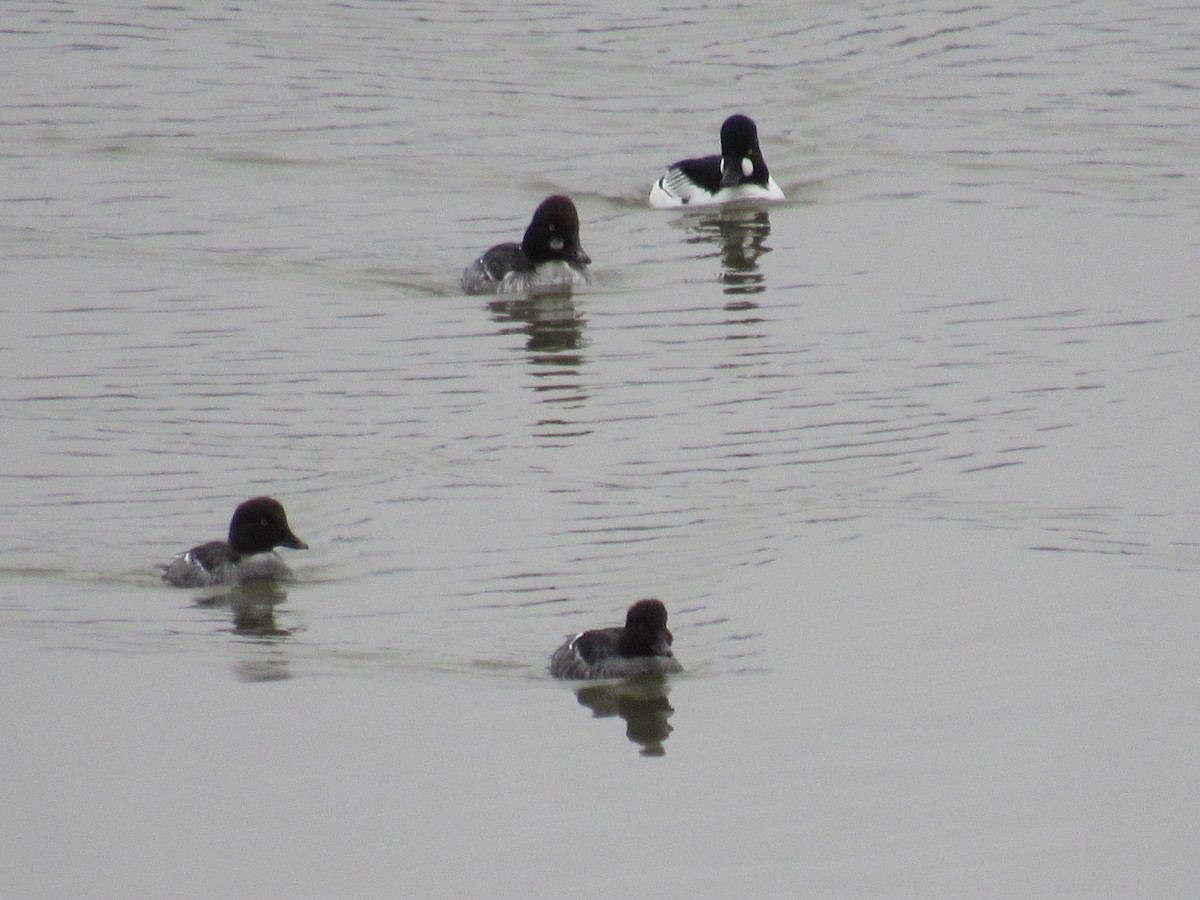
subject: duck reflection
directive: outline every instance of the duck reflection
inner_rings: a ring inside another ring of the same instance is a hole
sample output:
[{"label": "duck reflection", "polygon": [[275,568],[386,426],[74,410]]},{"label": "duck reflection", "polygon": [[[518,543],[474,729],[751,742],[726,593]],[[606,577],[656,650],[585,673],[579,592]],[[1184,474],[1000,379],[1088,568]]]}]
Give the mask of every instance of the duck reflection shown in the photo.
[{"label": "duck reflection", "polygon": [[223,592],[198,599],[195,605],[205,608],[228,607],[232,614],[234,634],[253,637],[288,637],[293,630],[279,626],[276,619],[276,608],[286,600],[287,593],[276,580],[262,579],[236,585]]},{"label": "duck reflection", "polygon": [[625,721],[627,739],[641,747],[640,754],[644,756],[665,756],[665,742],[673,729],[668,720],[674,711],[668,700],[669,687],[666,678],[661,676],[646,676],[622,681],[590,684],[577,690],[576,695],[580,704],[591,709],[595,718],[619,716]]},{"label": "duck reflection", "polygon": [[[492,300],[488,305],[493,320],[502,325],[501,334],[523,334],[527,337],[525,348],[536,385],[534,391],[542,402],[569,406],[585,400],[587,396],[579,380],[579,371],[585,359],[578,351],[583,343],[583,320],[576,310],[569,293],[544,293],[517,298]],[[556,442],[572,440],[589,431],[581,428],[574,420],[557,415],[539,420],[535,434],[540,438]]]},{"label": "duck reflection", "polygon": [[[696,245],[713,244],[719,248],[718,253],[701,253],[700,258],[720,257],[722,269],[719,278],[727,295],[741,296],[762,293],[765,289],[764,277],[758,266],[758,258],[772,250],[765,244],[771,233],[769,211],[756,207],[726,207],[692,220],[688,227],[693,234],[685,242]],[[755,305],[743,301],[727,308],[744,309]]]},{"label": "duck reflection", "polygon": [[259,683],[282,681],[292,678],[290,657],[275,646],[269,649],[255,648],[261,651],[237,661],[233,668],[235,676],[244,682]]},{"label": "duck reflection", "polygon": [[230,600],[233,613],[234,633],[255,637],[289,637],[293,630],[277,625],[275,608],[286,600],[286,593],[277,583],[263,582],[243,586],[242,590],[235,592]]},{"label": "duck reflection", "polygon": [[244,681],[257,682],[280,681],[291,677],[291,659],[285,648],[284,640],[292,635],[293,629],[281,626],[277,621],[276,608],[287,599],[287,594],[280,582],[269,579],[262,579],[235,585],[221,592],[196,599],[196,606],[203,608],[229,608],[232,617],[233,633],[249,640],[238,642],[238,658],[233,667],[236,677]]},{"label": "duck reflection", "polygon": [[582,341],[583,320],[576,311],[570,293],[563,292],[538,294],[520,298],[490,301],[488,305],[494,321],[502,325],[501,334],[523,333],[527,335],[526,349],[536,363],[542,354],[554,354],[553,365],[581,365],[582,357],[564,353],[578,349]]}]

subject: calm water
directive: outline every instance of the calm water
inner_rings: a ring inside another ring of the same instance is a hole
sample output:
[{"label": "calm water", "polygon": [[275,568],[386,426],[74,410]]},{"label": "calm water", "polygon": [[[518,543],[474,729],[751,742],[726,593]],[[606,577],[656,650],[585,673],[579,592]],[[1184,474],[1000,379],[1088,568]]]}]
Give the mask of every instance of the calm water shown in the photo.
[{"label": "calm water", "polygon": [[[0,35],[3,201],[0,205],[0,629],[2,893],[18,896],[638,896],[1194,896],[1196,885],[1200,489],[1193,474],[1200,433],[1200,12],[1186,6],[1082,1],[1035,10],[903,3],[655,7],[634,4],[268,3],[236,4],[9,3]],[[539,200],[559,190],[575,197],[596,282],[570,297],[496,301],[460,296],[457,275],[479,249],[520,235]],[[311,551],[288,553],[297,581],[226,594],[168,589],[154,567],[180,549],[223,534],[235,503],[264,491],[279,497]],[[567,632],[614,621],[641,595],[664,599],[687,675],[658,688],[573,690],[544,674],[549,653]],[[790,200],[765,208],[673,214],[646,209],[643,194],[667,162],[714,149],[720,120],[737,109],[758,119],[765,157]]]}]

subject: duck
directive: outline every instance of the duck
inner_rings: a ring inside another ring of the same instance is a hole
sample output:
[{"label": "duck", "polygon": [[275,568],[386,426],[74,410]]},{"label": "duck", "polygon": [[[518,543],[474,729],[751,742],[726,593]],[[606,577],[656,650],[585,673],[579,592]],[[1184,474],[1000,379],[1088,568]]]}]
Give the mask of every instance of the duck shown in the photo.
[{"label": "duck", "polygon": [[462,290],[470,295],[522,292],[554,292],[568,290],[575,284],[590,283],[590,258],[581,246],[579,216],[573,201],[565,195],[551,195],[537,207],[520,243],[512,242],[494,245],[463,270],[461,281]]},{"label": "duck", "polygon": [[667,627],[667,609],[659,599],[647,598],[638,601],[628,608],[624,627],[601,628],[582,632],[563,643],[551,656],[550,673],[557,678],[578,680],[626,678],[648,675],[678,674],[684,669],[672,653],[673,636]]},{"label": "duck", "polygon": [[759,144],[756,123],[745,114],[733,114],[725,120],[720,129],[721,154],[681,160],[670,166],[667,172],[653,184],[648,199],[650,206],[656,208],[668,208],[709,206],[745,200],[777,201],[785,199],[785,195],[770,174]]},{"label": "duck", "polygon": [[172,585],[185,588],[206,587],[243,582],[263,578],[289,578],[292,572],[275,552],[275,548],[308,549],[308,545],[292,532],[283,505],[276,499],[262,495],[237,505],[231,520],[227,540],[210,541],[178,554],[164,568],[162,579]]}]

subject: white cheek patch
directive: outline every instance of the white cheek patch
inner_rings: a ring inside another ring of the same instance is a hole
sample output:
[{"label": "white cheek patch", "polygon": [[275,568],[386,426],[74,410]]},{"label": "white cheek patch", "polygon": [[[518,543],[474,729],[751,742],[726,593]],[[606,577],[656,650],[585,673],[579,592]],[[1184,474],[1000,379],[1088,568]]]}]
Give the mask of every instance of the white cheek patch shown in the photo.
[{"label": "white cheek patch", "polygon": [[750,177],[753,173],[754,169],[752,161],[748,158],[743,158],[741,162],[741,168],[744,177]]},{"label": "white cheek patch", "polygon": [[549,244],[550,248],[555,251],[561,251],[564,246],[564,240],[560,237],[555,237],[550,239]]}]

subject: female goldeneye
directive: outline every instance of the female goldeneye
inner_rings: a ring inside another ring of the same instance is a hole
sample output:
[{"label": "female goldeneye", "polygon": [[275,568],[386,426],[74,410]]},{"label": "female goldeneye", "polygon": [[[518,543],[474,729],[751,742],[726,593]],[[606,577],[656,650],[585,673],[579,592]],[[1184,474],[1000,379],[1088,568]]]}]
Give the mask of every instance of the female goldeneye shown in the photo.
[{"label": "female goldeneye", "polygon": [[504,293],[514,291],[561,291],[576,283],[591,282],[587,267],[591,261],[580,245],[578,213],[571,199],[562,195],[554,195],[545,199],[536,210],[521,243],[510,242],[493,246],[463,271],[461,287],[468,294]]},{"label": "female goldeneye", "polygon": [[666,174],[656,181],[649,194],[649,205],[658,208],[713,205],[742,200],[783,200],[785,196],[770,174],[759,145],[756,125],[748,116],[736,114],[726,119],[721,128],[721,154],[682,160],[672,165]]},{"label": "female goldeneye", "polygon": [[245,501],[236,508],[229,527],[228,541],[213,541],[195,547],[176,556],[165,568],[162,579],[178,587],[204,587],[263,578],[287,577],[292,573],[273,549],[279,546],[307,550],[307,545],[290,530],[283,506],[275,499],[264,496]]},{"label": "female goldeneye", "polygon": [[551,657],[550,672],[554,677],[570,679],[594,679],[621,678],[683,672],[682,667],[672,654],[673,636],[667,628],[667,610],[658,599],[642,599],[629,608],[624,626],[585,631],[570,639],[555,651]]}]

